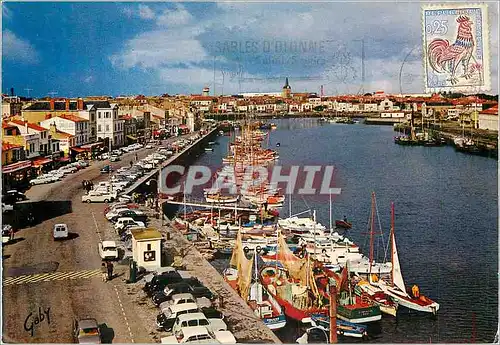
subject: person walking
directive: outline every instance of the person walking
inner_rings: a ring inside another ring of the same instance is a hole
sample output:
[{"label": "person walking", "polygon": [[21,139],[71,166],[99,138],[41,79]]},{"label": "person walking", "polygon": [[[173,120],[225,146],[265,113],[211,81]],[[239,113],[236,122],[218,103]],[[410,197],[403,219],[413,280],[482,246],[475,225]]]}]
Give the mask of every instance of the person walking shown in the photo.
[{"label": "person walking", "polygon": [[112,263],[108,261],[107,264],[107,270],[108,276],[108,280],[112,280],[113,274],[113,265]]},{"label": "person walking", "polygon": [[105,282],[108,280],[108,276],[106,264],[103,262],[101,266],[101,269],[102,281]]}]

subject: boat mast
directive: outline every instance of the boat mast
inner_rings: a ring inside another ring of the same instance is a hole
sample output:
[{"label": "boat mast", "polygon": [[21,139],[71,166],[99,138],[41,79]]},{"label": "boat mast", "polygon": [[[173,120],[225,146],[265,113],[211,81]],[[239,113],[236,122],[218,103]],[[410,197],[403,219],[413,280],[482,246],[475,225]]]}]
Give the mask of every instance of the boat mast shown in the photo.
[{"label": "boat mast", "polygon": [[394,204],[395,203],[391,202],[391,287],[395,286],[394,285],[394,237]]},{"label": "boat mast", "polygon": [[372,268],[374,257],[374,236],[375,216],[375,192],[372,192],[372,201],[371,216],[370,237],[370,255],[369,262],[370,260],[369,269],[370,280],[371,280],[371,276]]},{"label": "boat mast", "polygon": [[330,228],[330,232],[331,234],[333,230],[332,223],[332,204],[331,189],[329,189],[329,218]]},{"label": "boat mast", "polygon": [[289,196],[289,218],[293,217],[292,216],[292,193],[290,193]]},{"label": "boat mast", "polygon": [[313,226],[313,230],[314,248],[314,258],[316,258],[316,210],[313,210],[313,222],[314,222]]},{"label": "boat mast", "polygon": [[184,221],[185,225],[187,225],[187,221],[186,217],[187,213],[186,206],[186,190],[185,186],[186,184],[184,181],[183,186],[183,196],[184,212]]}]

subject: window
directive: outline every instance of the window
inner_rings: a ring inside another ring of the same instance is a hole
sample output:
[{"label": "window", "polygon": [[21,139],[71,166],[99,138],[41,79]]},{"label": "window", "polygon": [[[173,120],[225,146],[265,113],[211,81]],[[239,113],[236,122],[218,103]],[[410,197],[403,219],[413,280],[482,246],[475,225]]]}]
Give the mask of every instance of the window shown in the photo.
[{"label": "window", "polygon": [[150,251],[151,251],[151,244],[147,244],[147,250]]},{"label": "window", "polygon": [[101,119],[101,112],[98,112],[98,118]]},{"label": "window", "polygon": [[101,132],[102,130],[102,128],[100,124],[98,126],[98,131]]},{"label": "window", "polygon": [[197,320],[189,320],[187,324],[189,325],[187,326],[198,326],[198,324]]},{"label": "window", "polygon": [[93,112],[90,117],[90,119],[93,123],[95,120],[95,115]]},{"label": "window", "polygon": [[146,262],[155,261],[156,256],[156,252],[154,251],[145,251],[144,254],[144,261]]},{"label": "window", "polygon": [[106,132],[109,132],[109,124],[106,124]]}]

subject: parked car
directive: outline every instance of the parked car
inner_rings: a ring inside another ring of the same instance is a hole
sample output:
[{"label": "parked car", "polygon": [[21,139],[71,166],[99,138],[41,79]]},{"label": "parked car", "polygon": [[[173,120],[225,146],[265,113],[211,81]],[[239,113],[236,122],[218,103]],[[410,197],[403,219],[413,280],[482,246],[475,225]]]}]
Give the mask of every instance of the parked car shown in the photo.
[{"label": "parked car", "polygon": [[90,343],[101,344],[101,336],[98,324],[96,319],[90,318],[88,319],[74,320],[74,342],[81,344],[85,343],[86,344]]},{"label": "parked car", "polygon": [[140,227],[145,227],[145,226],[144,222],[136,221],[133,218],[129,217],[121,217],[123,218],[118,218],[115,224],[114,225],[115,229],[118,231],[127,227],[133,226]]},{"label": "parked car", "polygon": [[110,161],[111,162],[116,162],[121,160],[119,156],[117,155],[112,155],[112,157],[111,155],[109,159]]},{"label": "parked car", "polygon": [[203,297],[201,298],[196,299],[192,294],[188,293],[179,293],[181,294],[176,294],[171,296],[171,299],[160,304],[159,307],[162,311],[172,305],[182,304],[187,303],[195,303],[201,308],[207,308],[212,306],[212,302],[206,298]]},{"label": "parked car", "polygon": [[6,244],[11,243],[9,242],[13,240],[14,234],[13,228],[11,225],[7,224],[3,224],[2,229],[2,244]]},{"label": "parked car", "polygon": [[14,205],[10,205],[3,202],[2,203],[2,213],[5,212],[15,211],[14,210]]},{"label": "parked car", "polygon": [[110,219],[112,222],[116,222],[119,218],[126,217],[130,217],[137,221],[141,222],[146,223],[147,219],[147,215],[143,212],[138,210],[124,210],[119,212],[116,216],[111,217]]},{"label": "parked car", "polygon": [[59,224],[55,224],[53,230],[53,239],[55,240],[66,239],[69,237],[69,233],[68,226],[65,224],[61,224],[63,223]]},{"label": "parked car", "polygon": [[29,181],[30,185],[34,185],[43,184],[54,182],[53,179],[46,176],[39,176]]},{"label": "parked car", "polygon": [[156,323],[159,330],[160,329],[169,332],[171,331],[176,320],[178,316],[191,313],[196,313],[200,311],[196,303],[187,303],[185,304],[175,305],[171,306],[166,310],[159,314],[157,317]]},{"label": "parked car", "polygon": [[149,143],[144,147],[147,149],[152,149],[153,147],[153,145]]},{"label": "parked car", "polygon": [[210,319],[206,317],[203,313],[199,312],[197,313],[191,313],[178,316],[174,325],[172,328],[172,333],[176,334],[180,332],[182,328],[187,327],[206,326],[209,330],[214,331],[227,331],[227,324],[223,320],[215,318],[216,319]]},{"label": "parked car", "polygon": [[118,259],[118,250],[115,241],[103,241],[98,244],[99,254],[102,260],[107,260],[109,259],[116,260]]},{"label": "parked car", "polygon": [[121,156],[123,153],[121,150],[117,149],[115,151],[114,149],[111,153],[111,155]]},{"label": "parked car", "polygon": [[109,159],[110,155],[110,154],[106,152],[106,153],[101,154],[99,157],[100,160],[104,160]]},{"label": "parked car", "polygon": [[190,293],[196,298],[205,297],[210,300],[214,300],[214,295],[209,289],[205,287],[195,278],[189,278],[191,279],[186,279],[180,282],[166,285],[162,291],[157,292],[153,294],[152,299],[153,303],[158,306],[162,303],[171,299],[173,295],[181,293]]},{"label": "parked car", "polygon": [[169,271],[154,275],[149,282],[146,282],[143,290],[146,292],[148,296],[152,296],[155,293],[164,289],[166,285],[181,282],[185,279],[192,278],[192,277],[189,273],[182,271]]},{"label": "parked car", "polygon": [[117,197],[117,193],[116,192],[110,193],[102,193],[94,191],[90,191],[87,195],[83,195],[82,198],[82,202],[92,203],[93,202],[102,202],[106,203],[114,201]]},{"label": "parked car", "polygon": [[121,213],[119,212],[130,210],[130,208],[126,205],[128,204],[124,204],[122,205],[113,207],[113,208],[108,211],[105,215],[105,216],[107,220],[111,220],[114,217],[118,216]]},{"label": "parked car", "polygon": [[115,172],[120,173],[125,172],[129,169],[126,167],[121,167]]},{"label": "parked car", "polygon": [[102,173],[109,173],[113,171],[113,168],[109,165],[107,165],[103,167],[100,171]]},{"label": "parked car", "polygon": [[80,160],[76,162],[83,168],[88,167],[89,165],[89,163],[88,162],[83,160]]},{"label": "parked car", "polygon": [[69,173],[73,173],[77,171],[78,169],[77,167],[68,165],[66,166],[65,166],[59,169],[61,171]]},{"label": "parked car", "polygon": [[161,344],[170,344],[193,343],[202,344],[200,343],[213,344],[236,344],[237,342],[233,334],[229,331],[220,331],[212,332],[204,326],[194,326],[188,327],[181,328],[181,330],[174,335],[166,337],[161,338]]},{"label": "parked car", "polygon": [[3,197],[6,200],[21,201],[26,200],[27,198],[24,194],[16,190],[8,190]]},{"label": "parked car", "polygon": [[62,179],[65,175],[63,171],[55,170],[54,170],[47,173],[46,176],[51,176],[55,179],[58,180]]}]

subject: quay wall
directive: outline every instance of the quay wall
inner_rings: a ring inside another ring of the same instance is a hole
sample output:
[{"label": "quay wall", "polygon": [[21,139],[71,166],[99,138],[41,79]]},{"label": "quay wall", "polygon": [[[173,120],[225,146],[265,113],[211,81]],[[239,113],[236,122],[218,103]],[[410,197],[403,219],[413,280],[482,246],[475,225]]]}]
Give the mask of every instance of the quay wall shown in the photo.
[{"label": "quay wall", "polygon": [[248,115],[248,118],[263,119],[272,119],[301,118],[311,118],[334,117],[361,118],[370,117],[375,115],[377,113],[351,112],[345,112],[325,111],[323,112],[305,112],[288,114],[270,113],[207,113],[203,116],[206,118],[218,120],[222,121],[225,120],[236,120],[245,119]]},{"label": "quay wall", "polygon": [[202,256],[193,243],[189,241],[177,230],[169,225],[161,225],[165,222],[169,223],[169,219],[165,217],[163,221],[155,218],[150,218],[150,226],[159,229],[166,239],[165,244],[168,257],[178,252],[183,258],[182,263],[185,269],[192,275],[197,278],[208,288],[222,298],[222,304],[218,309],[225,314],[224,320],[239,343],[281,343],[278,337],[256,316],[248,305],[243,300],[224,280],[220,273]]},{"label": "quay wall", "polygon": [[162,163],[160,167],[153,170],[143,176],[124,191],[124,193],[129,195],[135,191],[140,190],[143,185],[149,180],[156,177],[161,169],[162,169],[173,163],[189,163],[191,160],[191,156],[196,154],[209,139],[216,135],[219,128],[215,127],[206,134],[193,143],[189,145],[181,151],[175,154],[171,157]]}]

